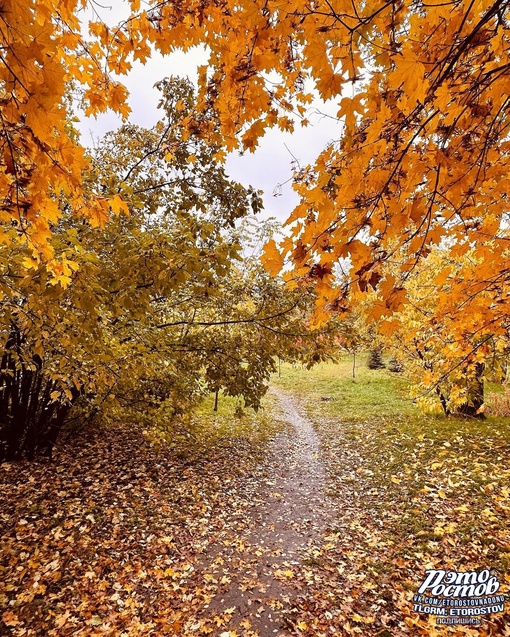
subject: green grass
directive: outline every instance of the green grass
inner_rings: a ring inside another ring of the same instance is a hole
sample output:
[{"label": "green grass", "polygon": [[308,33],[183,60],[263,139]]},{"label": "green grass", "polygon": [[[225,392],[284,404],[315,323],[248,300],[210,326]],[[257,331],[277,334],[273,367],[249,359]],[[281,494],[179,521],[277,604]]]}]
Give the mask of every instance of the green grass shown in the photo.
[{"label": "green grass", "polygon": [[[308,370],[299,365],[282,365],[280,379],[276,373],[273,377],[274,384],[298,395],[306,396],[307,409],[310,413],[337,418],[346,423],[377,422],[381,428],[391,427],[414,437],[424,432],[439,437],[449,438],[456,433],[477,433],[481,436],[489,436],[495,432],[500,433],[507,439],[510,433],[510,418],[499,418],[489,417],[486,421],[451,417],[446,418],[441,415],[430,415],[422,413],[410,397],[410,384],[404,374],[390,372],[386,369],[378,370],[369,370],[364,363],[365,355],[356,367],[356,377],[352,379],[352,357],[345,356],[339,363],[323,363]],[[490,393],[501,391],[500,387],[490,383],[489,388]]]},{"label": "green grass", "polygon": [[191,420],[190,430],[199,441],[205,444],[216,445],[228,440],[233,441],[237,440],[248,441],[255,445],[264,445],[276,435],[286,424],[274,416],[274,398],[269,395],[264,398],[258,411],[248,408],[242,408],[239,400],[225,395],[220,392],[218,403],[218,410],[214,412],[214,394],[207,396],[194,411]]},{"label": "green grass", "polygon": [[352,358],[345,357],[338,363],[323,363],[308,370],[298,365],[282,365],[281,378],[273,375],[273,382],[284,389],[295,392],[306,392],[308,398],[314,402],[321,403],[332,413],[340,417],[360,421],[373,417],[418,416],[419,412],[408,396],[408,384],[401,374],[392,373],[386,370],[370,370],[362,363],[357,362],[356,377],[352,379]]},{"label": "green grass", "polygon": [[466,419],[423,414],[409,396],[409,383],[405,376],[385,370],[368,370],[363,356],[356,370],[356,378],[352,379],[352,358],[344,357],[338,364],[323,363],[309,370],[300,366],[282,365],[281,377],[273,376],[273,384],[296,395],[314,423],[322,442],[324,460],[331,478],[331,494],[338,498],[362,498],[362,508],[369,517],[383,521],[392,537],[400,537],[403,555],[410,543],[424,552],[437,550],[450,537],[450,547],[465,547],[487,545],[494,566],[508,565],[508,553],[498,548],[501,537],[508,535],[509,511],[506,489],[510,476],[510,418]]}]

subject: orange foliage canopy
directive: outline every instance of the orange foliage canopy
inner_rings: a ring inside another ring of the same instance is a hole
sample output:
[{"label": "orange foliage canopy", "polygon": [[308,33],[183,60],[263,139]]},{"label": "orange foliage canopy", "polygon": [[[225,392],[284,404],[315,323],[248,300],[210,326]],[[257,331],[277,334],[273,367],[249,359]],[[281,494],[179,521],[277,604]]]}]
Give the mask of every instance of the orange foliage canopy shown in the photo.
[{"label": "orange foliage canopy", "polygon": [[0,151],[2,160],[0,171],[0,245],[6,246],[23,244],[32,250],[34,268],[41,257],[47,261],[56,281],[69,269],[69,261],[53,260],[53,252],[49,242],[51,225],[57,222],[63,212],[63,200],[77,214],[89,220],[93,226],[103,225],[111,210],[119,210],[122,204],[119,197],[109,200],[84,191],[83,176],[88,165],[84,149],[79,145],[71,125],[67,93],[72,82],[84,85],[83,99],[91,115],[110,107],[127,116],[128,110],[125,100],[127,93],[123,86],[111,80],[99,62],[100,52],[94,44],[89,46],[81,36],[77,11],[80,4],[75,0],[4,0],[0,14]]},{"label": "orange foliage canopy", "polygon": [[[132,15],[114,31],[99,22],[91,25],[92,43],[85,44],[79,35],[75,1],[39,0],[32,2],[7,0],[2,11],[2,146],[4,161],[1,182],[3,220],[16,223],[2,234],[3,243],[21,233],[32,246],[42,247],[50,225],[58,216],[58,198],[62,192],[78,214],[100,223],[110,204],[99,197],[85,197],[80,180],[86,165],[82,151],[66,128],[65,82],[85,84],[85,98],[90,114],[112,107],[126,114],[124,89],[109,78],[107,72],[125,73],[129,68],[129,55],[145,61],[152,45],[163,53],[205,43],[210,53],[209,65],[201,69],[199,107],[216,111],[220,127],[198,121],[186,123],[228,150],[240,145],[252,150],[268,127],[292,128],[291,112],[303,116],[311,100],[310,85],[325,99],[334,99],[345,125],[341,138],[322,152],[313,166],[297,175],[296,188],[302,200],[289,218],[292,234],[280,246],[270,245],[266,252],[273,271],[285,259],[293,265],[286,277],[314,282],[321,297],[318,318],[347,307],[351,301],[376,288],[381,302],[373,304],[375,315],[384,318],[404,303],[406,280],[433,244],[444,246],[454,258],[472,255],[452,278],[440,271],[431,273],[442,314],[469,310],[472,333],[484,326],[504,331],[508,315],[508,233],[510,68],[507,0],[454,0],[450,2],[366,0],[190,0],[156,2],[141,12],[138,0],[131,1]],[[334,265],[342,260],[348,269],[347,285],[334,286]]]}]

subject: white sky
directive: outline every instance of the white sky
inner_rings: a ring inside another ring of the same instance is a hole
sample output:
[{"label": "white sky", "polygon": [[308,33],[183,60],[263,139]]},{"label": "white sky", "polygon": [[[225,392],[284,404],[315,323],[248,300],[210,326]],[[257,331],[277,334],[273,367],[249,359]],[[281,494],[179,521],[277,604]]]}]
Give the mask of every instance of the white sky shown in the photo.
[{"label": "white sky", "polygon": [[[304,128],[297,123],[295,133],[283,133],[275,129],[268,132],[260,141],[258,149],[253,153],[231,153],[227,159],[227,172],[235,180],[262,190],[265,208],[264,217],[274,216],[283,223],[299,200],[291,185],[293,155],[302,166],[311,163],[328,142],[340,136],[340,123],[331,117],[321,117],[316,110],[333,115],[337,112],[337,105],[315,102],[308,115],[311,125]],[[171,75],[187,76],[196,83],[196,67],[206,62],[207,58],[204,50],[196,49],[185,54],[177,52],[165,57],[155,53],[145,66],[138,61],[133,63],[133,68],[129,75],[119,78],[127,87],[130,93],[129,103],[132,111],[129,119],[132,123],[149,128],[157,122],[161,115],[157,108],[159,93],[153,86],[158,80]],[[116,128],[121,124],[121,119],[112,113],[106,113],[96,118],[84,118],[78,126],[82,136],[82,143],[88,146],[107,132]],[[106,8],[96,7],[107,24],[116,24],[125,14],[125,3],[121,0],[112,0]],[[278,191],[280,195],[275,197],[273,193],[280,184],[284,184]],[[85,20],[98,19],[90,14]]]}]

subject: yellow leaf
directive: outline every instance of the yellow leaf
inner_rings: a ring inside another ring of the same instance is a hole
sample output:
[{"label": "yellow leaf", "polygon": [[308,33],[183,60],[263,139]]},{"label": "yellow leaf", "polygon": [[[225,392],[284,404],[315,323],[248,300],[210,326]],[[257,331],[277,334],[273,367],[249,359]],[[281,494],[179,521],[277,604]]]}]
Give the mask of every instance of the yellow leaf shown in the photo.
[{"label": "yellow leaf", "polygon": [[320,77],[316,82],[317,88],[324,100],[327,100],[339,94],[344,80],[343,76],[340,74],[334,73],[330,66],[322,72]]},{"label": "yellow leaf", "polygon": [[424,80],[425,68],[422,62],[412,55],[409,58],[404,57],[392,58],[396,66],[395,70],[389,75],[389,83],[391,87],[396,89],[401,88],[413,106],[417,100],[424,104],[426,92],[428,84]]},{"label": "yellow leaf", "polygon": [[265,245],[263,254],[261,259],[264,266],[271,276],[276,276],[282,269],[284,264],[284,260],[277,246],[275,241],[272,239]]},{"label": "yellow leaf", "polygon": [[39,262],[38,260],[34,258],[26,257],[27,258],[23,259],[22,264],[25,268],[30,269],[35,269],[39,266]]},{"label": "yellow leaf", "polygon": [[107,222],[109,217],[108,206],[108,202],[104,199],[99,199],[92,204],[86,213],[92,227],[103,227]]},{"label": "yellow leaf", "polygon": [[127,207],[120,195],[116,195],[108,201],[108,205],[114,214],[119,214],[127,211]]},{"label": "yellow leaf", "polygon": [[264,134],[266,124],[263,120],[258,120],[246,131],[242,138],[243,145],[245,149],[252,151],[257,147],[259,138]]}]

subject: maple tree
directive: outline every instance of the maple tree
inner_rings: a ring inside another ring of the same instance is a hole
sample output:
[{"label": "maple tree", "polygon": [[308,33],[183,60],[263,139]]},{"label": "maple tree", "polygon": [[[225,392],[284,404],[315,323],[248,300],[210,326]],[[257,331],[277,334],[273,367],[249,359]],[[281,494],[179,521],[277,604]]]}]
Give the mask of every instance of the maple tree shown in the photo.
[{"label": "maple tree", "polygon": [[[280,557],[266,547],[243,543],[261,528],[271,531],[274,512],[309,506],[299,476],[313,479],[311,486],[332,487],[337,497],[331,534],[320,540],[315,522],[301,513],[297,530],[310,539],[307,560],[274,568],[273,576],[296,584],[296,601],[286,625],[298,634],[433,634],[437,629],[409,610],[417,575],[432,564],[477,569],[481,559],[504,573],[508,562],[507,423],[476,423],[418,417],[398,392],[371,392],[372,400],[357,412],[359,383],[350,378],[307,376],[311,397],[293,432],[276,437],[269,463],[261,467],[249,457],[252,440],[230,434],[207,455],[200,448],[190,463],[191,444],[156,456],[143,428],[154,422],[170,429],[208,389],[222,390],[256,407],[277,354],[309,365],[327,356],[334,342],[355,340],[349,322],[342,337],[341,316],[355,305],[378,322],[384,336],[401,335],[401,350],[417,344],[414,373],[425,371],[424,390],[437,387],[446,400],[446,410],[464,405],[478,412],[480,367],[507,354],[507,35],[505,2],[437,3],[328,0],[249,0],[158,2],[141,11],[138,0],[129,2],[133,14],[116,29],[93,22],[86,40],[78,20],[78,1],[6,1],[2,7],[1,142],[3,154],[0,250],[0,459],[17,457],[50,447],[69,414],[83,425],[96,411],[106,420],[137,419],[142,427],[102,429],[95,441],[82,431],[82,448],[64,443],[62,466],[2,463],[0,473],[9,501],[1,512],[3,557],[0,597],[2,627],[10,633],[78,634],[224,633],[231,635],[232,608],[216,615],[210,603],[240,574]],[[284,288],[252,261],[243,262],[238,223],[258,202],[257,194],[229,181],[216,162],[237,145],[253,150],[268,126],[291,130],[312,99],[310,85],[325,99],[335,98],[345,125],[341,139],[327,147],[314,165],[295,175],[301,201],[289,221],[290,236],[266,243],[265,262],[272,275],[281,272],[295,287]],[[201,72],[197,109],[186,84],[162,83],[164,120],[149,132],[130,125],[107,137],[94,155],[84,153],[72,124],[72,100],[80,96],[88,114],[112,108],[127,116],[126,91],[113,77],[128,72],[132,58],[146,60],[152,45],[163,53],[205,42],[211,61]],[[258,598],[266,583],[255,576],[235,582]],[[501,634],[507,618],[498,615],[482,628],[482,634]],[[311,416],[321,441],[305,437],[299,426],[311,429]],[[312,287],[318,300],[314,322],[308,319]],[[249,431],[269,429],[256,415]],[[251,513],[262,492],[262,518]],[[316,326],[337,312],[324,334]],[[296,497],[279,504],[284,488]]]},{"label": "maple tree", "polygon": [[88,219],[93,226],[103,225],[111,211],[120,212],[122,205],[120,197],[107,198],[85,187],[82,179],[90,163],[70,123],[71,105],[69,87],[74,82],[82,88],[81,100],[86,111],[91,114],[104,111],[108,106],[126,117],[130,109],[125,102],[127,91],[122,85],[112,79],[108,68],[100,63],[96,45],[82,38],[78,9],[84,4],[76,0],[65,1],[51,0],[40,2],[9,0],[2,5],[0,38],[2,57],[0,67],[1,105],[0,143],[2,162],[0,176],[1,206],[0,221],[1,275],[9,277],[7,259],[9,247],[27,246],[33,258],[33,269],[42,260],[50,273],[50,282],[57,284],[70,268],[68,257],[54,252],[55,247],[50,242],[52,228],[62,216],[65,202],[77,217]]},{"label": "maple tree", "polygon": [[[84,185],[111,198],[121,191],[128,213],[115,216],[103,229],[76,218],[69,205],[52,234],[51,247],[68,260],[57,283],[43,262],[34,268],[29,246],[18,244],[9,248],[11,282],[0,320],[1,355],[0,376],[0,458],[33,457],[38,450],[50,453],[63,424],[72,421],[83,427],[98,413],[104,421],[145,422],[148,428],[190,418],[190,410],[209,389],[242,398],[245,404],[256,408],[266,390],[270,373],[275,369],[274,357],[305,359],[310,353],[297,345],[298,337],[307,343],[317,338],[304,325],[311,297],[287,289],[262,268],[256,254],[242,259],[243,241],[257,242],[272,229],[248,220],[261,206],[258,193],[230,180],[215,157],[216,149],[197,133],[188,135],[180,121],[193,115],[193,89],[188,81],[173,78],[160,83],[164,118],[150,130],[128,125],[106,136],[95,150]],[[212,112],[202,121],[214,120]]]},{"label": "maple tree", "polygon": [[[437,319],[448,312],[468,342],[488,332],[504,334],[508,320],[507,219],[508,177],[508,38],[506,24],[508,5],[505,1],[436,3],[371,1],[359,5],[346,0],[332,1],[243,2],[234,0],[225,4],[161,3],[141,13],[125,26],[125,41],[112,45],[118,57],[130,47],[127,35],[139,41],[145,31],[161,52],[205,43],[210,51],[209,65],[201,71],[199,106],[216,110],[221,128],[212,135],[230,150],[239,144],[251,150],[268,127],[294,128],[291,112],[303,117],[312,98],[311,86],[323,100],[336,99],[344,126],[341,138],[328,146],[313,165],[297,174],[295,187],[302,200],[288,220],[290,235],[279,244],[269,243],[265,260],[272,273],[280,271],[286,258],[294,267],[284,274],[289,281],[313,281],[319,296],[317,322],[326,320],[329,311],[345,311],[374,287],[381,301],[373,305],[374,318],[388,317],[406,301],[406,285],[416,265],[434,245],[447,245],[453,258],[465,256],[472,248],[475,261],[466,264],[449,283],[448,296],[438,296]],[[348,276],[338,285],[334,269],[339,260],[348,262]],[[440,288],[445,271],[436,273],[434,282]]]},{"label": "maple tree", "polygon": [[[281,270],[285,259],[293,265],[284,276],[294,283],[313,283],[318,295],[316,323],[325,322],[330,312],[344,312],[374,288],[379,298],[372,311],[374,319],[387,318],[407,300],[406,289],[417,263],[436,245],[447,246],[453,258],[461,258],[474,248],[473,256],[449,283],[448,296],[438,295],[437,317],[454,317],[463,341],[479,351],[475,340],[489,333],[504,335],[508,321],[507,224],[508,98],[506,88],[508,73],[507,3],[503,0],[437,3],[373,0],[360,6],[348,0],[318,0],[311,5],[303,0],[254,1],[230,0],[225,3],[159,2],[141,9],[139,0],[130,0],[131,15],[113,29],[98,19],[90,23],[87,37],[82,35],[78,1],[9,2],[2,13],[2,124],[0,136],[3,151],[1,265],[9,281],[8,254],[20,244],[31,253],[25,267],[38,268],[41,262],[49,272],[49,282],[66,284],[76,262],[72,249],[58,252],[50,234],[65,211],[101,227],[112,213],[124,210],[123,192],[104,191],[85,182],[90,163],[69,122],[72,109],[71,94],[80,95],[81,105],[89,116],[110,108],[128,116],[127,91],[115,78],[130,71],[132,60],[147,61],[153,48],[164,54],[204,43],[209,51],[209,63],[200,69],[197,111],[179,120],[184,135],[196,134],[211,144],[218,159],[239,145],[252,151],[265,131],[273,126],[292,131],[300,118],[303,125],[314,93],[338,103],[337,117],[345,123],[340,139],[327,146],[314,164],[295,175],[295,187],[302,200],[288,220],[290,234],[281,243],[269,242],[264,260],[272,274]],[[345,262],[348,275],[340,281],[335,275],[335,263]],[[433,282],[440,289],[446,272],[438,272]],[[9,285],[1,290],[9,298]]]}]

